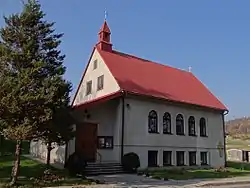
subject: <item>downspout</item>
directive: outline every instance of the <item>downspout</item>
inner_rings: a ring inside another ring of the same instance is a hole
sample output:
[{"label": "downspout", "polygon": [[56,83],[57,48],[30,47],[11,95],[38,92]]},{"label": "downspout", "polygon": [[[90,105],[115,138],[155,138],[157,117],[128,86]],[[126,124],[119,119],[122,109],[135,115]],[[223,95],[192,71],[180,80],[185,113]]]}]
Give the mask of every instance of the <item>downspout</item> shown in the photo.
[{"label": "downspout", "polygon": [[68,146],[69,142],[67,141],[65,144],[65,155],[64,166],[65,169],[66,165],[68,158]]},{"label": "downspout", "polygon": [[122,163],[122,159],[124,154],[124,135],[125,119],[125,93],[126,92],[122,91],[122,112],[121,116],[122,114],[122,118],[121,122],[122,120],[121,124],[122,122],[121,127],[122,125],[121,129],[122,127],[121,136],[121,161]]},{"label": "downspout", "polygon": [[226,160],[227,157],[225,156],[227,156],[226,149],[226,139],[225,124],[225,115],[226,115],[230,112],[227,110],[223,112],[222,115],[223,125],[223,129],[224,143],[224,164],[225,168],[227,164],[226,163],[227,158]]}]

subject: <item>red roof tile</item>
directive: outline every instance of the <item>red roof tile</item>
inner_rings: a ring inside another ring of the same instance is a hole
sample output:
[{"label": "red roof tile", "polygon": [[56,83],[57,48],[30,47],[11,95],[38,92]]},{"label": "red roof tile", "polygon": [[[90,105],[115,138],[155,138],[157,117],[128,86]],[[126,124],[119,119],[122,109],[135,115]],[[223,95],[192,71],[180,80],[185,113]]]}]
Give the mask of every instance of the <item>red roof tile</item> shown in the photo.
[{"label": "red roof tile", "polygon": [[110,52],[98,49],[98,51],[111,72],[117,81],[121,89],[125,91],[130,92],[137,94],[150,96],[165,99],[172,101],[180,102],[202,106],[220,110],[227,110],[227,108],[204,86],[192,73],[178,69],[168,66],[156,63],[146,60],[130,55],[115,51]]}]

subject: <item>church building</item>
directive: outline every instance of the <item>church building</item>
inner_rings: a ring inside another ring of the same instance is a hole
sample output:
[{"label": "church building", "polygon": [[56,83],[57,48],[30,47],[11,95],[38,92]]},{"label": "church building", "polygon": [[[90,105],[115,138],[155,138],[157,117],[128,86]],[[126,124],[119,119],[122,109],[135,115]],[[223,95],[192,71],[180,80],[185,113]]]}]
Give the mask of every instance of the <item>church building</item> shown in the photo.
[{"label": "church building", "polygon": [[224,117],[228,111],[226,107],[203,84],[193,73],[175,68],[170,66],[161,64],[132,55],[117,51],[112,46],[110,28],[105,20],[99,32],[99,38],[97,43],[93,48],[90,58],[87,64],[72,103],[75,110],[75,115],[80,123],[76,127],[77,137],[69,142],[65,149],[66,158],[75,151],[83,152],[89,161],[93,163],[98,163],[113,162],[120,163],[123,155],[132,152],[136,153],[140,157],[141,168],[161,166],[203,166],[219,167],[225,165],[225,128]]}]

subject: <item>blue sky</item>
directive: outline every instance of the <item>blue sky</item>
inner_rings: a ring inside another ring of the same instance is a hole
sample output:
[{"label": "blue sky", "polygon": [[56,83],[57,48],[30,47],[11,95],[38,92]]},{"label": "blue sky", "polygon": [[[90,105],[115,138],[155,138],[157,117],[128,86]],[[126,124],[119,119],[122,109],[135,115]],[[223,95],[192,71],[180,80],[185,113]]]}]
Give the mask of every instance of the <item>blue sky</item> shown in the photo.
[{"label": "blue sky", "polygon": [[[231,119],[235,117],[247,116],[250,115],[250,88],[249,86],[250,76],[249,72],[250,68],[250,13],[249,9],[250,5],[250,1],[246,0],[209,0],[205,1],[197,0],[192,0],[186,1],[182,0],[160,0],[156,1],[150,0],[128,0],[124,1],[120,0],[72,0],[68,1],[56,0],[42,0],[42,8],[46,14],[46,19],[56,22],[56,31],[65,33],[61,47],[62,52],[66,54],[66,59],[65,64],[67,68],[66,78],[72,82],[75,90],[81,78],[81,76],[89,57],[93,46],[97,41],[97,34],[104,20],[104,11],[107,10],[108,14],[107,20],[112,32],[112,42],[115,49],[138,56],[182,69],[187,69],[190,65],[192,68],[192,72],[229,108],[230,112],[227,118]],[[0,0],[0,16],[20,11],[22,6],[21,0]],[[0,17],[0,28],[4,25],[3,19]]]}]

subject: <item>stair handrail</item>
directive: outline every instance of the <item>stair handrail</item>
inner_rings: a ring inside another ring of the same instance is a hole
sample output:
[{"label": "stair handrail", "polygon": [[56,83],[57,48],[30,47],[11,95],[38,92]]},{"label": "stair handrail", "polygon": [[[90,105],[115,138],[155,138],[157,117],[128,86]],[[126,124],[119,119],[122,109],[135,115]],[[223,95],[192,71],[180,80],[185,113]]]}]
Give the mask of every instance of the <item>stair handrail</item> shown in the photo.
[{"label": "stair handrail", "polygon": [[100,161],[99,159],[100,163],[102,160],[102,156],[97,150],[96,153],[99,157]]}]

